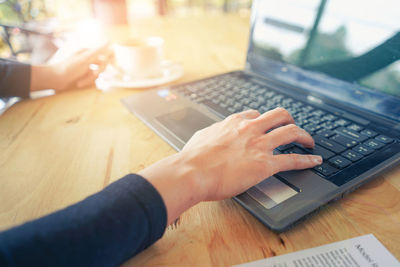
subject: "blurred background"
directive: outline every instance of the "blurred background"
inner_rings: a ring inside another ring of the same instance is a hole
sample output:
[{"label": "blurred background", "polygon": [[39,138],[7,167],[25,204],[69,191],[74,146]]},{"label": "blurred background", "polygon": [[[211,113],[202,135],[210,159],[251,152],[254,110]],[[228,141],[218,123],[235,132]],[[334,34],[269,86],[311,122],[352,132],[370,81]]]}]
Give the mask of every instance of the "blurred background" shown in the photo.
[{"label": "blurred background", "polygon": [[[126,24],[135,19],[168,16],[195,16],[230,13],[238,13],[246,16],[250,14],[251,0],[67,0],[0,0],[0,57],[14,59],[35,64],[44,63],[61,47],[72,40],[79,38],[80,43],[89,46],[88,42],[98,42],[100,38],[95,32],[104,25],[111,25]],[[90,32],[90,41],[83,39],[88,39],[88,32]]]}]

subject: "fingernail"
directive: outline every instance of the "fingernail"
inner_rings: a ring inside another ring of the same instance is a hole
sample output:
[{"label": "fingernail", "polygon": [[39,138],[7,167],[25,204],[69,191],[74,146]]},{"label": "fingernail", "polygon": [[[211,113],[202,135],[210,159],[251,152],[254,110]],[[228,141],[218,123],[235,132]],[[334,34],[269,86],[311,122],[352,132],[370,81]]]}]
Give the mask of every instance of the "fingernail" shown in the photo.
[{"label": "fingernail", "polygon": [[315,163],[320,165],[320,163],[321,165],[323,161],[321,156],[313,156],[312,161]]}]

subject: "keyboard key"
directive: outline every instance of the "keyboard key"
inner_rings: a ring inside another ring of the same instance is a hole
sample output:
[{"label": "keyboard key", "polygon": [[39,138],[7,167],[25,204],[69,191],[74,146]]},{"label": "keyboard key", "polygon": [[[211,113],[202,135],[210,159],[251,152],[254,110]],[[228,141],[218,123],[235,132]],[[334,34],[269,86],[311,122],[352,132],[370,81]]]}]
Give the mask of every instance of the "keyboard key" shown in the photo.
[{"label": "keyboard key", "polygon": [[218,98],[219,101],[223,102],[227,100],[226,97],[227,96],[222,95],[221,94]]},{"label": "keyboard key", "polygon": [[225,103],[220,103],[220,105],[219,103],[220,107],[224,108],[222,109],[227,109],[228,107],[229,106]]},{"label": "keyboard key", "polygon": [[323,116],[323,119],[327,121],[333,121],[337,119],[337,117],[331,114],[326,114],[328,115]]},{"label": "keyboard key", "polygon": [[361,130],[361,134],[365,135],[372,138],[376,136],[377,135],[379,134],[371,130],[366,129],[362,131]]},{"label": "keyboard key", "polygon": [[296,120],[297,119],[306,119],[310,117],[309,114],[303,113],[304,112],[300,112],[298,113],[294,116]]},{"label": "keyboard key", "polygon": [[299,126],[300,127],[304,127],[304,125],[309,124],[309,121],[305,119],[304,120],[300,119],[296,119],[298,120],[295,120],[295,124]]},{"label": "keyboard key", "polygon": [[323,160],[326,160],[334,156],[335,154],[332,152],[318,145],[315,145],[314,149],[308,149],[312,155],[318,155],[322,156]]},{"label": "keyboard key", "polygon": [[223,94],[229,97],[233,97],[234,96],[234,92],[230,90],[228,91],[223,91]]},{"label": "keyboard key", "polygon": [[235,101],[233,99],[229,99],[224,102],[229,106],[233,106],[235,103]]},{"label": "keyboard key", "polygon": [[249,96],[253,101],[257,100],[257,94],[253,92],[249,94]]},{"label": "keyboard key", "polygon": [[[300,109],[304,112],[307,113],[308,113],[313,110],[313,107],[308,105],[304,106]],[[311,113],[314,115],[314,112]]]},{"label": "keyboard key", "polygon": [[369,140],[364,143],[364,144],[376,150],[377,149],[379,149],[383,147],[384,145],[384,144],[376,140],[372,139]]},{"label": "keyboard key", "polygon": [[349,124],[350,124],[350,122],[344,119],[340,119],[334,122],[336,125],[345,126]]},{"label": "keyboard key", "polygon": [[244,99],[239,100],[239,104],[240,103],[244,106],[249,104],[251,101],[251,100],[247,98],[242,98]]},{"label": "keyboard key", "polygon": [[257,109],[259,106],[259,104],[255,102],[251,102],[249,105],[249,107],[251,107],[253,109]]},{"label": "keyboard key", "polygon": [[259,112],[262,114],[270,110],[266,107],[265,106],[261,106],[259,109]]},{"label": "keyboard key", "polygon": [[357,141],[358,142],[362,142],[369,138],[368,137],[359,133],[348,129],[344,127],[340,127],[334,130],[340,134],[344,135],[353,139]]},{"label": "keyboard key", "polygon": [[268,93],[267,91],[264,95],[264,97],[268,98],[272,98],[275,94],[274,92],[270,91]]},{"label": "keyboard key", "polygon": [[276,104],[275,104],[270,101],[266,101],[265,106],[270,109],[272,110],[273,109],[276,107]]},{"label": "keyboard key", "polygon": [[267,100],[265,98],[259,95],[258,97],[257,95],[257,102],[259,103],[263,103]]},{"label": "keyboard key", "polygon": [[310,154],[308,153],[304,150],[296,146],[294,146],[290,148],[283,151],[283,153],[288,154]]},{"label": "keyboard key", "polygon": [[393,139],[383,135],[378,135],[380,136],[375,137],[375,139],[383,143],[388,144],[393,142]]},{"label": "keyboard key", "polygon": [[288,105],[278,104],[278,108],[279,107],[286,109],[288,108]]},{"label": "keyboard key", "polygon": [[304,105],[300,102],[297,101],[293,103],[292,106],[296,108],[299,108]]},{"label": "keyboard key", "polygon": [[235,94],[233,95],[235,96],[233,96],[236,101],[239,101],[245,97],[245,96],[239,93]]},{"label": "keyboard key", "polygon": [[348,150],[341,154],[341,155],[349,160],[352,160],[350,161],[355,162],[363,158],[363,155],[352,150]]},{"label": "keyboard key", "polygon": [[365,156],[366,156],[374,152],[375,151],[371,148],[365,145],[359,145],[355,147],[352,150]]},{"label": "keyboard key", "polygon": [[264,87],[261,87],[255,90],[255,91],[259,96],[263,95],[267,90],[268,92],[268,89]]},{"label": "keyboard key", "polygon": [[356,124],[352,124],[346,127],[348,128],[348,129],[359,132],[359,131],[363,130],[363,126],[362,128],[360,125]]},{"label": "keyboard key", "polygon": [[332,130],[338,127],[339,126],[330,121],[328,121],[323,123],[322,122],[321,126],[326,129]]},{"label": "keyboard key", "polygon": [[323,130],[319,130],[317,133],[317,134],[326,138],[328,138],[335,134],[334,132],[328,129],[321,129]]},{"label": "keyboard key", "polygon": [[325,176],[329,176],[335,173],[339,170],[332,166],[327,163],[323,163],[323,164],[316,167],[314,167],[314,171],[315,170]]},{"label": "keyboard key", "polygon": [[338,143],[348,148],[350,148],[357,145],[359,143],[354,140],[339,134],[337,134],[329,139],[333,140]]},{"label": "keyboard key", "polygon": [[289,143],[291,144],[282,145],[278,147],[277,146],[277,150],[281,151],[281,152],[288,149],[293,147],[294,145],[293,143]]},{"label": "keyboard key", "polygon": [[280,94],[278,94],[271,99],[278,102],[280,102],[284,97],[284,96]]},{"label": "keyboard key", "polygon": [[236,93],[235,98],[236,96],[236,95],[241,94],[239,95],[243,95],[243,93],[240,87],[238,86],[234,86],[230,89],[235,93]]},{"label": "keyboard key", "polygon": [[257,85],[252,85],[254,86],[250,86],[249,89],[251,91],[257,91],[260,87]]},{"label": "keyboard key", "polygon": [[311,114],[315,116],[320,117],[325,114],[325,112],[321,110],[314,110]]},{"label": "keyboard key", "polygon": [[221,101],[217,98],[215,98],[211,100],[213,103],[218,105],[218,103],[219,105]]},{"label": "keyboard key", "polygon": [[193,101],[197,103],[202,102],[206,99],[202,97],[197,97],[197,98],[193,100]]},{"label": "keyboard key", "polygon": [[313,124],[317,124],[319,127],[323,127],[320,125],[323,121],[321,117],[317,117],[313,116],[307,119],[309,119]]},{"label": "keyboard key", "polygon": [[243,106],[239,103],[235,103],[233,106],[233,109],[235,109],[235,112],[241,111],[242,107]]},{"label": "keyboard key", "polygon": [[336,167],[340,169],[342,169],[350,165],[352,162],[346,159],[341,156],[336,156],[332,158],[328,161]]},{"label": "keyboard key", "polygon": [[292,98],[288,97],[286,98],[281,102],[284,104],[289,104],[293,102],[294,100]]},{"label": "keyboard key", "polygon": [[330,140],[318,135],[316,135],[312,138],[314,138],[316,144],[320,145],[336,153],[340,153],[346,150],[347,149],[343,146],[339,144],[334,141]]},{"label": "keyboard key", "polygon": [[223,108],[209,100],[205,100],[205,101],[201,103],[205,105],[208,107],[221,115],[226,117],[232,114],[228,111],[229,110]]},{"label": "keyboard key", "polygon": [[303,127],[305,131],[306,130],[308,132],[314,132],[320,129],[321,127],[322,126],[313,123],[309,123],[311,124],[308,124]]},{"label": "keyboard key", "polygon": [[230,114],[232,114],[236,112],[238,112],[232,107],[228,107],[227,109]]},{"label": "keyboard key", "polygon": [[290,108],[287,108],[287,110],[292,116],[296,115],[299,111],[298,109],[292,107],[288,107]]}]

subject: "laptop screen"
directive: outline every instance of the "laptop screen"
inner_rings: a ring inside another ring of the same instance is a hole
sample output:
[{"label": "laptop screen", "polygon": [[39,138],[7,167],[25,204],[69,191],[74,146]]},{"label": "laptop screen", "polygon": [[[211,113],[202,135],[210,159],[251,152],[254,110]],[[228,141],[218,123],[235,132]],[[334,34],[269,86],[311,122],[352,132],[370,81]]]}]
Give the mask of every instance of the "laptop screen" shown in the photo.
[{"label": "laptop screen", "polygon": [[302,85],[307,89],[367,108],[392,118],[400,119],[400,10],[397,0],[371,1],[357,0],[350,1],[346,0],[260,0],[253,3],[252,25],[248,57],[248,62],[253,69],[260,69],[264,75],[271,75],[294,85]]}]

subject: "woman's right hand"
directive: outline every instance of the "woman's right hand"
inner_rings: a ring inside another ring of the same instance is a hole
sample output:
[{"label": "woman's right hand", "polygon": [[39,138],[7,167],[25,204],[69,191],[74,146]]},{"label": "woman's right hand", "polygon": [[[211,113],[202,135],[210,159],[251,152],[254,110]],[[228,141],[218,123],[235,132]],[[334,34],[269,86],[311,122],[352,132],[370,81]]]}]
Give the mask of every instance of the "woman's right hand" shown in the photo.
[{"label": "woman's right hand", "polygon": [[260,115],[259,111],[251,110],[232,115],[225,119],[195,133],[181,152],[164,159],[141,171],[140,174],[149,180],[160,193],[166,205],[168,214],[168,222],[171,222],[185,210],[201,201],[219,200],[231,197],[239,194],[274,174],[282,171],[311,168],[322,163],[321,156],[309,155],[287,154],[274,155],[274,149],[282,145],[296,142],[310,148],[314,146],[314,140],[306,131],[296,126],[292,117],[287,111],[281,107]]},{"label": "woman's right hand", "polygon": [[256,184],[278,172],[290,170],[311,168],[322,163],[322,157],[313,155],[285,154],[274,155],[273,150],[279,146],[295,142],[309,148],[314,147],[314,139],[304,130],[295,125],[292,116],[284,109],[278,108],[261,115],[258,111],[250,110],[229,116],[228,118],[196,133],[189,141],[181,152],[186,161],[198,170],[196,174],[199,186],[203,193],[203,200],[218,200],[234,196],[243,192]]}]

